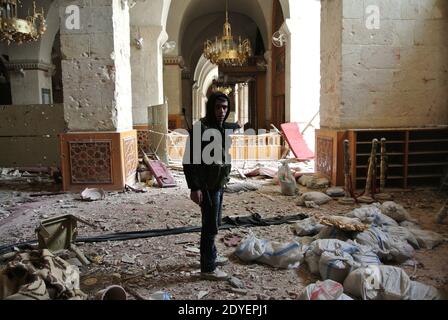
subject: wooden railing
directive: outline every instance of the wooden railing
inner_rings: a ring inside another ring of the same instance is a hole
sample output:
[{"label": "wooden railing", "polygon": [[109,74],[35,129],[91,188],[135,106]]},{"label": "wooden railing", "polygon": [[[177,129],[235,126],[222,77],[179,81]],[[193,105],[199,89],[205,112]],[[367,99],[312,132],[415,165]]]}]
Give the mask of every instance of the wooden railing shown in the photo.
[{"label": "wooden railing", "polygon": [[[232,160],[255,160],[260,161],[273,160],[277,160],[281,158],[282,148],[280,135],[276,133],[266,133],[268,134],[253,135],[235,134],[230,136],[232,140],[230,151],[229,150]],[[181,161],[185,150],[185,146],[188,136],[174,132],[168,134],[167,147],[168,156],[171,161]]]}]

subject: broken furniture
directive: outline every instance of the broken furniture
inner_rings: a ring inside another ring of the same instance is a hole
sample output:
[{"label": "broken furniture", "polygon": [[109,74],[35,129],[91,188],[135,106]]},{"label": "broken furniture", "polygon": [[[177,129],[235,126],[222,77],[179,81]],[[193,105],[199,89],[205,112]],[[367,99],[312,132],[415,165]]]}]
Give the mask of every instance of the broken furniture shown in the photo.
[{"label": "broken furniture", "polygon": [[38,240],[38,245],[40,249],[47,249],[52,252],[64,249],[68,249],[74,252],[79,260],[85,265],[91,264],[89,261],[84,255],[74,244],[78,232],[77,225],[77,221],[87,224],[94,227],[95,226],[80,218],[69,214],[41,220],[40,225],[36,229]]},{"label": "broken furniture", "polygon": [[350,177],[351,169],[351,162],[349,150],[349,142],[348,140],[344,140],[344,197],[338,200],[340,203],[348,205],[350,204],[354,204],[355,203],[355,199],[351,197],[351,193],[353,192],[351,182],[351,175]]},{"label": "broken furniture", "polygon": [[305,141],[300,131],[297,123],[294,122],[290,123],[285,123],[281,124],[281,128],[284,136],[294,155],[298,160],[304,161],[314,159],[314,153],[310,150]]},{"label": "broken furniture", "polygon": [[358,198],[357,197],[357,201],[364,203],[374,203],[373,195],[375,191],[376,177],[376,150],[378,141],[377,139],[373,139],[372,142],[371,152],[370,156],[368,160],[368,168],[367,172],[366,183],[363,195]]},{"label": "broken furniture", "polygon": [[384,193],[386,183],[387,173],[388,161],[388,157],[386,151],[386,139],[382,138],[380,142],[381,146],[380,165],[380,192],[382,192],[377,194],[376,193],[375,198],[379,200],[389,200],[393,197],[388,193]]},{"label": "broken furniture", "polygon": [[350,142],[351,159],[353,163],[352,168],[352,181],[354,189],[362,189],[365,185],[367,169],[366,161],[370,154],[370,147],[372,139],[386,138],[388,163],[387,188],[406,189],[410,187],[439,187],[444,169],[448,164],[448,126],[431,128],[406,128],[350,129],[346,130],[320,129],[316,130],[316,171],[325,175],[330,179],[332,185],[344,185],[343,141],[347,138]]},{"label": "broken furniture", "polygon": [[172,176],[170,172],[163,162],[159,160],[150,160],[149,158],[143,150],[141,150],[141,151],[143,155],[143,160],[146,165],[150,170],[152,172],[158,183],[159,187],[163,188],[166,187],[173,187],[177,185],[176,182]]}]

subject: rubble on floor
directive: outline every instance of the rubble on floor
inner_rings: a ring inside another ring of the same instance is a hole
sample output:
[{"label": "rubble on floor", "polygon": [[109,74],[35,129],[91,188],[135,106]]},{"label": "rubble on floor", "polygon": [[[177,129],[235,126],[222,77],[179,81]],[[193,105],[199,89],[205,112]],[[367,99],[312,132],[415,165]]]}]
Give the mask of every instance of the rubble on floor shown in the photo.
[{"label": "rubble on floor", "polygon": [[[121,286],[127,295],[125,299],[164,299],[164,294],[171,299],[297,299],[363,299],[362,293],[346,291],[345,283],[352,273],[372,270],[372,266],[385,267],[392,267],[402,270],[410,281],[402,274],[397,279],[406,286],[403,293],[393,288],[385,295],[364,288],[366,299],[387,299],[395,294],[404,299],[443,298],[442,291],[448,288],[446,235],[448,231],[446,223],[436,224],[435,217],[445,200],[439,194],[427,191],[409,192],[394,192],[394,203],[373,204],[369,206],[341,205],[331,197],[329,201],[316,207],[296,206],[297,199],[310,190],[299,184],[300,196],[294,197],[282,195],[280,185],[271,183],[273,179],[260,179],[248,177],[244,182],[252,184],[259,190],[225,194],[223,217],[240,216],[256,213],[265,220],[300,213],[307,219],[297,221],[289,221],[285,224],[259,226],[249,228],[237,226],[230,230],[221,230],[216,241],[218,252],[229,258],[230,262],[222,269],[234,277],[233,281],[214,283],[200,279],[198,264],[199,233],[189,233],[143,239],[77,244],[91,262],[89,266],[79,265],[80,286],[87,299],[96,299],[98,292],[114,285]],[[0,193],[0,243],[16,243],[35,238],[34,230],[39,219],[53,217],[63,214],[75,214],[98,225],[98,230],[82,225],[78,227],[80,235],[100,236],[105,233],[186,227],[200,225],[200,208],[191,202],[182,173],[177,171],[173,174],[178,186],[169,190],[142,186],[147,191],[107,192],[107,198],[97,202],[77,201],[78,194],[59,194],[49,195],[51,190],[40,190],[43,196],[33,197],[26,191]],[[243,261],[234,253],[251,235],[263,252],[257,259]],[[367,230],[349,230],[359,223],[349,224],[348,221],[357,221],[368,226]],[[70,264],[77,264],[74,254],[59,256]],[[372,232],[384,242],[364,236],[364,232]],[[0,269],[5,267],[5,261],[0,261]],[[358,287],[363,286],[362,282],[356,282]],[[292,255],[282,255],[290,250]]]}]

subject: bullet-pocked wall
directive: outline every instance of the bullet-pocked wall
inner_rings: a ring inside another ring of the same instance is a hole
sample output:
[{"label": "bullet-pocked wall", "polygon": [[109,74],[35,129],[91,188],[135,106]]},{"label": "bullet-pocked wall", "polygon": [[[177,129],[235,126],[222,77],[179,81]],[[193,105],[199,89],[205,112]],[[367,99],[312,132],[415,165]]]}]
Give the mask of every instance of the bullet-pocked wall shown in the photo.
[{"label": "bullet-pocked wall", "polygon": [[321,105],[321,127],[333,128],[421,127],[448,124],[448,0],[340,0],[336,1],[324,0],[322,4],[322,72]]}]

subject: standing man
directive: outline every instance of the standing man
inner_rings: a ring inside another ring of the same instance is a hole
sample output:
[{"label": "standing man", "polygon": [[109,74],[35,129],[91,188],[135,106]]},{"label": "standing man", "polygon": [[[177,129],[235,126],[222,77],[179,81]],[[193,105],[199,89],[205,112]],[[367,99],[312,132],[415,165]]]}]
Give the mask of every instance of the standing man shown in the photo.
[{"label": "standing man", "polygon": [[183,164],[184,171],[188,187],[191,191],[190,199],[201,207],[202,221],[200,248],[201,278],[211,280],[227,280],[229,275],[216,267],[227,263],[227,258],[218,256],[215,241],[221,221],[223,194],[223,187],[228,182],[231,169],[229,150],[230,146],[230,135],[236,124],[224,123],[230,112],[230,100],[228,96],[220,92],[215,92],[210,95],[206,104],[206,116],[195,123],[188,139]]}]

